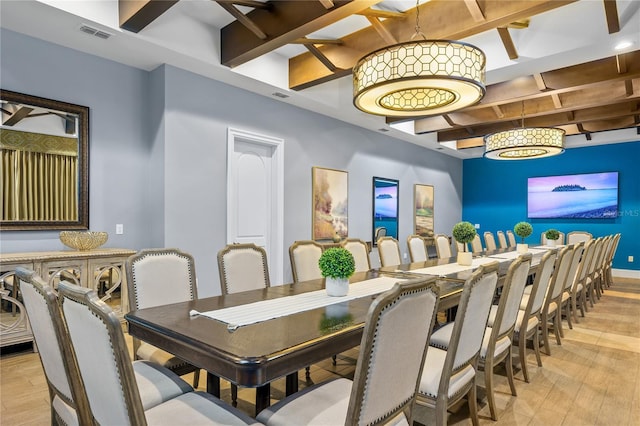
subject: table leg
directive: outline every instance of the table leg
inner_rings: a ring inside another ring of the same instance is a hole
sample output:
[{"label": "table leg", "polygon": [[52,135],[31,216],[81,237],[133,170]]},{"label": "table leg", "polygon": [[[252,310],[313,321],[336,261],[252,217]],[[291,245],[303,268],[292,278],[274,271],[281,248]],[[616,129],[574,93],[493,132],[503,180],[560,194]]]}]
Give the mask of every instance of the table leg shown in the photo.
[{"label": "table leg", "polygon": [[286,376],[286,396],[288,396],[298,392],[298,372],[295,372],[290,374]]},{"label": "table leg", "polygon": [[207,392],[219,398],[220,398],[220,378],[217,376],[208,372],[207,373]]},{"label": "table leg", "polygon": [[267,408],[270,404],[270,384],[268,383],[264,385],[256,388],[256,398],[255,415],[257,416],[263,409]]}]

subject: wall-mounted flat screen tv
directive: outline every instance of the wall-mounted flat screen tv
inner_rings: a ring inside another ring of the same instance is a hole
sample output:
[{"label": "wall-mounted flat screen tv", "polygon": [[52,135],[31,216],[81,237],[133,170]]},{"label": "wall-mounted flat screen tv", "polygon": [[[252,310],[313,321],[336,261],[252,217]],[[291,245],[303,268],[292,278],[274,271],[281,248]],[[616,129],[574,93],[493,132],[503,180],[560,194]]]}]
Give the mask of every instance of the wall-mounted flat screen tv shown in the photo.
[{"label": "wall-mounted flat screen tv", "polygon": [[570,218],[577,219],[616,218],[618,213],[618,172],[597,173],[566,175],[528,178],[528,218]]}]

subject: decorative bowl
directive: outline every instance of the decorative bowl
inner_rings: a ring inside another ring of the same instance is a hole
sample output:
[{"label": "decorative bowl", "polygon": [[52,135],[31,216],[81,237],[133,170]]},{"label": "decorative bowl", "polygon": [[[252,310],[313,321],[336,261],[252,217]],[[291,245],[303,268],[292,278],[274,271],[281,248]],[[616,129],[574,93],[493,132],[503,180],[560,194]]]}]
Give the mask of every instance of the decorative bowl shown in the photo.
[{"label": "decorative bowl", "polygon": [[61,231],[59,237],[62,243],[66,246],[76,250],[85,251],[95,249],[105,244],[108,238],[107,232],[79,231]]}]

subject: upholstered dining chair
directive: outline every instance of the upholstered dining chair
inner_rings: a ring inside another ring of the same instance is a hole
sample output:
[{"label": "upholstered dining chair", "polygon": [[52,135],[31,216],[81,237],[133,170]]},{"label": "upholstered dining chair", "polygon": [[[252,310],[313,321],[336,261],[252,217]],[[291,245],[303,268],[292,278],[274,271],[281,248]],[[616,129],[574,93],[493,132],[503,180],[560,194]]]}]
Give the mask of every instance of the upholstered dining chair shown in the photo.
[{"label": "upholstered dining chair", "polygon": [[495,251],[497,248],[494,236],[492,232],[488,231],[487,230],[484,234],[485,246],[487,251]]},{"label": "upholstered dining chair", "polygon": [[386,236],[387,235],[387,231],[386,227],[376,227],[374,233],[374,238],[377,243],[378,238],[379,239]]},{"label": "upholstered dining chair", "polygon": [[410,235],[407,239],[407,244],[411,262],[423,262],[428,260],[428,255],[426,247],[426,241],[422,236],[413,234],[415,235]]},{"label": "upholstered dining chair", "polygon": [[499,248],[504,249],[508,248],[509,246],[505,235],[503,231],[497,231],[496,235],[497,235],[499,246]]},{"label": "upholstered dining chair", "polygon": [[515,248],[517,245],[516,239],[514,234],[513,231],[507,229],[506,234],[508,242],[508,247],[511,248]]},{"label": "upholstered dining chair", "polygon": [[420,377],[424,365],[430,332],[434,322],[438,301],[438,289],[433,278],[396,283],[393,288],[377,297],[368,310],[353,381],[343,378],[328,381],[305,389],[284,399],[260,412],[256,419],[267,425],[349,425],[412,424],[412,413]]},{"label": "upholstered dining chair", "polygon": [[[578,278],[580,273],[579,268],[582,261],[587,257],[591,258],[591,254],[585,252],[585,244],[583,242],[573,245],[574,250],[572,259],[565,279],[563,291],[560,300],[561,305],[560,307],[567,321],[569,328],[573,328],[571,318],[573,317],[576,323],[578,322],[577,309],[579,308],[583,317],[585,316],[586,304],[584,285]],[[561,327],[560,332],[563,337],[564,334]]]},{"label": "upholstered dining chair", "polygon": [[604,275],[605,277],[606,287],[610,287],[613,283],[612,272],[612,263],[615,256],[620,239],[621,235],[620,233],[614,235],[613,245],[609,254],[608,258],[606,262]]},{"label": "upholstered dining chair", "polygon": [[[596,240],[592,239],[579,244],[584,245],[584,252],[580,260],[575,285],[579,292],[575,302],[582,312],[583,317],[584,316],[584,312],[588,310],[587,302],[589,290],[588,285],[589,272],[592,264],[592,260],[595,254],[596,244]],[[572,299],[572,305],[574,302]]]},{"label": "upholstered dining chair", "polygon": [[[125,263],[125,269],[128,294],[129,308],[135,310],[197,299],[197,292],[195,262],[192,256],[177,249],[168,248],[164,249],[150,249],[142,250],[128,258]],[[159,364],[171,370],[180,376],[193,372],[193,387],[198,387],[200,369],[169,353],[133,337],[133,349],[134,359],[148,360]]]},{"label": "upholstered dining chair", "polygon": [[570,245],[580,242],[585,242],[593,238],[593,236],[591,233],[584,231],[572,231],[567,234],[567,244]]},{"label": "upholstered dining chair", "polygon": [[[47,375],[53,371],[51,375],[53,385],[52,406],[56,413],[65,424],[93,424],[91,413],[83,382],[80,375],[76,353],[69,339],[68,331],[59,306],[58,299],[52,288],[32,271],[22,269],[18,271],[21,284],[28,294],[27,311],[30,318],[34,320],[32,324],[36,341],[39,347]],[[132,365],[141,402],[145,410],[188,392],[192,392],[193,388],[168,369],[147,361],[135,361]],[[60,380],[66,372],[68,381],[66,393],[56,393],[66,387]],[[92,368],[97,375],[102,365],[93,363]],[[92,344],[94,335],[84,336],[88,344]],[[124,346],[119,349],[128,355],[127,348]],[[75,404],[75,412],[69,408],[71,404]],[[69,394],[75,399],[70,401]],[[55,344],[58,344],[57,355]]]},{"label": "upholstered dining chair", "polygon": [[541,331],[542,343],[546,350],[547,355],[551,356],[551,349],[549,339],[549,327],[553,329],[557,344],[561,346],[561,336],[560,332],[561,326],[561,297],[565,281],[567,278],[571,263],[574,256],[575,250],[575,246],[568,246],[562,248],[559,252],[555,263],[550,285],[545,297],[545,301],[541,310]]},{"label": "upholstered dining chair", "polygon": [[270,283],[266,251],[262,248],[252,243],[247,243],[243,244],[231,244],[226,246],[218,252],[217,256],[220,278],[222,294],[228,294],[262,288],[270,287]]},{"label": "upholstered dining chair", "polygon": [[48,285],[33,271],[18,267],[16,271],[21,294],[46,378],[51,402],[51,425],[90,425],[93,421],[89,408],[89,404],[85,393],[81,391],[82,383],[75,361],[75,355],[65,335],[64,325],[57,301],[57,297],[52,288]]},{"label": "upholstered dining chair", "polygon": [[[96,424],[113,425],[179,424],[218,425],[222,424],[237,425],[258,424],[245,414],[209,394],[202,392],[182,392],[172,398],[160,401],[150,407],[144,406],[140,383],[141,378],[137,375],[128,353],[120,322],[110,307],[99,299],[94,291],[63,281],[59,286],[61,308],[92,412]],[[145,365],[156,375],[163,375],[174,378],[174,386],[187,385],[184,381],[167,369],[144,361],[138,361],[137,365]]]},{"label": "upholstered dining chair", "polygon": [[435,237],[435,241],[437,256],[440,259],[448,258],[452,257],[451,244],[448,236],[443,234],[437,234]]},{"label": "upholstered dining chair", "polygon": [[611,241],[613,240],[613,236],[609,235],[598,238],[601,246],[597,257],[594,261],[594,270],[591,278],[592,282],[592,287],[595,294],[595,300],[599,300],[601,297],[604,290],[603,280],[602,279],[605,259],[610,246]]},{"label": "upholstered dining chair", "polygon": [[398,241],[392,237],[383,237],[377,240],[378,251],[380,259],[381,267],[390,266],[394,266],[399,265],[402,263],[399,245]]},{"label": "upholstered dining chair", "polygon": [[518,343],[519,359],[525,382],[530,383],[527,365],[527,359],[526,357],[528,340],[532,340],[538,367],[542,366],[539,344],[539,329],[541,322],[541,310],[544,302],[545,296],[549,288],[554,265],[558,255],[556,250],[548,250],[542,257],[538,266],[533,283],[530,287],[531,289],[528,295],[523,295],[523,302],[526,298],[525,308],[519,310],[514,332],[514,344]]},{"label": "upholstered dining chair", "polygon": [[428,350],[420,382],[417,403],[435,409],[436,425],[441,426],[447,425],[447,409],[466,396],[468,402],[471,420],[475,426],[479,423],[476,398],[476,371],[484,334],[498,278],[498,262],[492,262],[482,266],[472,273],[465,283],[461,294],[457,312],[447,350],[431,346]]},{"label": "upholstered dining chair", "polygon": [[472,253],[477,254],[477,253],[481,253],[483,250],[482,243],[479,235],[476,233],[471,243]]},{"label": "upholstered dining chair", "polygon": [[289,254],[294,282],[307,281],[317,279],[321,279],[322,275],[318,263],[323,251],[323,247],[314,241],[306,240],[304,241],[296,241],[289,247]]},{"label": "upholstered dining chair", "polygon": [[347,238],[341,242],[341,246],[348,250],[353,255],[355,263],[355,272],[363,272],[367,271],[371,269],[369,254],[369,249],[366,243],[362,240],[354,238]]},{"label": "upholstered dining chair", "polygon": [[[493,388],[493,372],[495,367],[504,361],[511,391],[513,396],[517,396],[513,375],[512,358],[512,347],[514,330],[522,297],[530,268],[532,254],[523,254],[511,263],[502,287],[502,291],[498,305],[492,306],[486,328],[483,332],[484,336],[480,352],[478,367],[484,371],[486,393],[490,409],[491,418],[497,421],[497,414]],[[448,350],[454,323],[449,323],[433,333],[430,341],[431,345],[441,349]]]}]

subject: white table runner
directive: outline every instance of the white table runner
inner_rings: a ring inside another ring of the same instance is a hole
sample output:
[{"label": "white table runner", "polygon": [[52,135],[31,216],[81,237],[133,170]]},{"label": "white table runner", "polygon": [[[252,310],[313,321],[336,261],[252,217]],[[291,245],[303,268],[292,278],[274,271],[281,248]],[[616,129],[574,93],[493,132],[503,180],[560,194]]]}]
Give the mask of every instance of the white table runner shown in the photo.
[{"label": "white table runner", "polygon": [[[489,258],[496,259],[496,260],[503,259],[514,260],[521,255],[516,251],[510,251],[512,252],[501,253],[489,256]],[[529,248],[527,253],[531,253],[534,256],[538,254],[544,253],[549,249],[541,248]]]},{"label": "white table runner", "polygon": [[477,258],[473,258],[471,266],[464,266],[454,263],[418,269],[407,271],[398,271],[401,272],[407,272],[421,274],[426,274],[439,276],[443,276],[451,274],[470,270],[475,269],[484,264],[485,264],[498,260],[496,259],[479,257]]},{"label": "white table runner", "polygon": [[231,330],[241,326],[247,325],[318,308],[380,293],[391,289],[396,282],[401,282],[406,280],[394,277],[380,277],[373,279],[350,284],[348,295],[340,297],[327,296],[325,289],[286,297],[261,301],[253,303],[206,312],[191,311],[191,315],[200,315],[226,323]]}]

